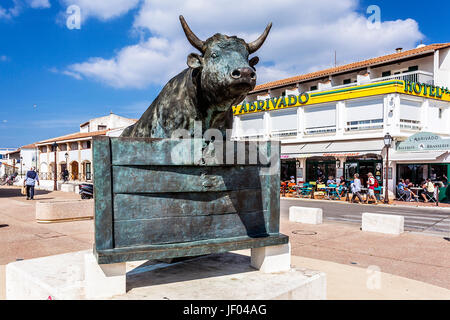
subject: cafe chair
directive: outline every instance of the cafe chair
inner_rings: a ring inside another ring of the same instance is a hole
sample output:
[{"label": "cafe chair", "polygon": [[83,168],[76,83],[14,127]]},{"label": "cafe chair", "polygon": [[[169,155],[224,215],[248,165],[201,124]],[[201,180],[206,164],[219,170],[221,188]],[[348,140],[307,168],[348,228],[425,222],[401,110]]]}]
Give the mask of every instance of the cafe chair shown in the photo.
[{"label": "cafe chair", "polygon": [[427,192],[425,192],[425,195],[429,203],[430,202],[434,203],[438,202],[436,200],[436,191],[435,191],[432,196]]},{"label": "cafe chair", "polygon": [[330,189],[329,192],[329,198],[333,200],[341,200],[341,199],[336,189],[337,187],[337,185],[335,184],[330,184],[329,187],[334,189]]},{"label": "cafe chair", "polygon": [[397,199],[395,200],[400,201],[407,201],[407,194],[405,193],[401,193],[399,189],[398,190],[398,186],[396,189]]},{"label": "cafe chair", "polygon": [[325,198],[325,197],[327,194],[326,189],[326,185],[324,184],[317,184],[317,190],[318,191],[314,192],[314,197],[318,197]]}]

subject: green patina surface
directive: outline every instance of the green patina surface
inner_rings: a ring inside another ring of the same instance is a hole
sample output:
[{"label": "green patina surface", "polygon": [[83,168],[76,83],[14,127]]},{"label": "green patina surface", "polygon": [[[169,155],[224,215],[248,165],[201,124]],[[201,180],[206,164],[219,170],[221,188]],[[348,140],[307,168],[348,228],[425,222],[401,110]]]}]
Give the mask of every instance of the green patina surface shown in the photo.
[{"label": "green patina surface", "polygon": [[[136,260],[170,258],[199,255],[287,243],[289,237],[279,234],[279,144],[265,143],[260,145],[244,142],[215,143],[212,148],[205,148],[205,142],[199,139],[185,140],[95,137],[93,145],[95,179],[94,183],[95,201],[95,253],[99,263],[112,263]],[[272,162],[262,161],[256,162],[256,155],[260,158],[270,158]]]}]

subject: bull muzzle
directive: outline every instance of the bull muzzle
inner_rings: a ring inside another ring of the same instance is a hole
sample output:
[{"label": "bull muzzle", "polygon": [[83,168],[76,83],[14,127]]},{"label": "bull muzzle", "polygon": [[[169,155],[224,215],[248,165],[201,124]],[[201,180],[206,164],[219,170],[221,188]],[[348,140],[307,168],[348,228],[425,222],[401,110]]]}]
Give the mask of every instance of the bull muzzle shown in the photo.
[{"label": "bull muzzle", "polygon": [[253,69],[248,67],[243,67],[245,68],[239,68],[232,71],[231,74],[230,74],[233,79],[237,79],[248,80],[249,82],[256,81],[256,74]]}]

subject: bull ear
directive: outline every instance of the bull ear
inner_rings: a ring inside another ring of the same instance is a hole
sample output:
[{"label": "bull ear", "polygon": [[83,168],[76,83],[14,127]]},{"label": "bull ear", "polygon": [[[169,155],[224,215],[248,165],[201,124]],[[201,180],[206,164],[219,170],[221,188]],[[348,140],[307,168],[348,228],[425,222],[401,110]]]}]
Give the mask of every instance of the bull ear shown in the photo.
[{"label": "bull ear", "polygon": [[259,59],[260,58],[256,56],[252,58],[251,58],[249,62],[249,65],[254,69],[255,69],[254,67],[257,63],[258,65]]},{"label": "bull ear", "polygon": [[187,59],[187,63],[190,68],[194,68],[193,69],[202,67],[203,63],[203,58],[199,55],[194,53],[190,53]]}]

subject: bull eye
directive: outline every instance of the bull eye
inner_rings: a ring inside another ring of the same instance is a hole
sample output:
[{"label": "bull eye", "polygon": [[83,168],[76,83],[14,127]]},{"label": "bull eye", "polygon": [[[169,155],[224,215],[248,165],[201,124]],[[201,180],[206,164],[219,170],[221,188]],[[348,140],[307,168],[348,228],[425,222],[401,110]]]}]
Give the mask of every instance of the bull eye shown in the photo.
[{"label": "bull eye", "polygon": [[218,54],[214,52],[211,54],[212,59],[213,58],[217,58],[218,56]]}]

